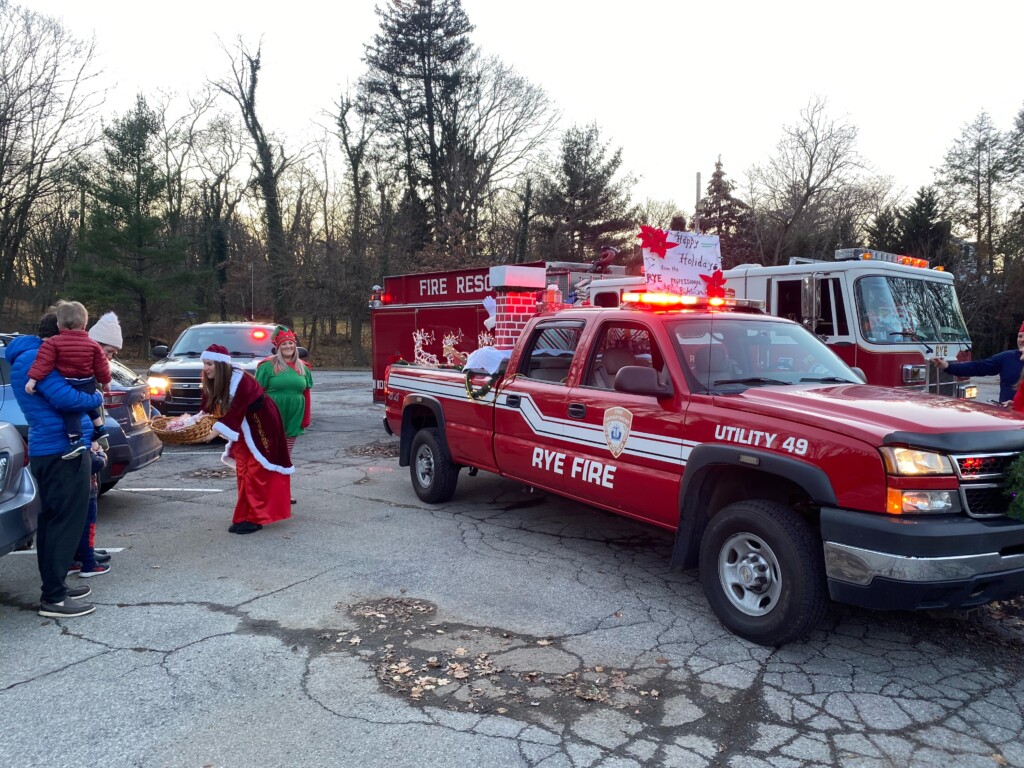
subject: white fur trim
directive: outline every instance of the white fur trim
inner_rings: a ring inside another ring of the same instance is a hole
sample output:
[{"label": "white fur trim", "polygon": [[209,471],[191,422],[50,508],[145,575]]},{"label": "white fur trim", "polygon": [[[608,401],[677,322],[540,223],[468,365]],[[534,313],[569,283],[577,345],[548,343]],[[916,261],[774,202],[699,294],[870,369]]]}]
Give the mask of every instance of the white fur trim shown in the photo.
[{"label": "white fur trim", "polygon": [[231,442],[237,441],[239,437],[239,433],[227,427],[220,422],[216,422],[212,427],[212,430],[216,432]]},{"label": "white fur trim", "polygon": [[269,471],[271,471],[286,475],[292,475],[295,471],[295,467],[283,467],[272,463],[261,453],[257,449],[251,433],[249,425],[247,421],[243,421],[242,428],[246,443],[253,455],[262,466]]},{"label": "white fur trim", "polygon": [[239,368],[234,368],[232,371],[232,376],[229,385],[229,395],[233,398],[235,394],[244,374],[243,370]]},{"label": "white fur trim", "polygon": [[205,361],[222,362],[230,365],[232,363],[230,356],[215,352],[211,352],[204,350],[200,356],[200,360]]}]

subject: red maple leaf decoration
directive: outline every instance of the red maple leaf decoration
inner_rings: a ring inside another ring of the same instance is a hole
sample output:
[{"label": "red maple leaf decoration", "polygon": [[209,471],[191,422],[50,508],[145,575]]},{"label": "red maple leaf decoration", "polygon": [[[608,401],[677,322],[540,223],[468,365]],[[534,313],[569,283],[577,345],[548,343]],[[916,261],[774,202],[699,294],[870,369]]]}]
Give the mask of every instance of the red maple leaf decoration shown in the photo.
[{"label": "red maple leaf decoration", "polygon": [[706,284],[707,294],[708,298],[725,298],[725,286],[726,280],[721,270],[715,270],[711,276],[701,274],[700,277]]},{"label": "red maple leaf decoration", "polygon": [[641,231],[637,236],[641,241],[641,247],[649,250],[661,258],[665,258],[666,251],[677,246],[679,244],[667,242],[667,233],[659,228],[642,225]]}]

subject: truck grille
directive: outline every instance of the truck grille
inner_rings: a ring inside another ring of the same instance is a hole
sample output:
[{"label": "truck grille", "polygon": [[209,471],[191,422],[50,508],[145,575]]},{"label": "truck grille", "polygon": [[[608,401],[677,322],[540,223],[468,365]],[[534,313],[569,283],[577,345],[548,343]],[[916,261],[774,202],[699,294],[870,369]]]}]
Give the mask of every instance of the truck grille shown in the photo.
[{"label": "truck grille", "polygon": [[169,400],[180,403],[189,403],[193,402],[198,403],[201,399],[201,379],[176,379],[171,381],[168,392]]},{"label": "truck grille", "polygon": [[1003,493],[1003,485],[1008,467],[1016,458],[1018,453],[1009,453],[958,455],[952,456],[960,482],[961,503],[969,516],[977,518],[987,518],[1005,515],[1011,499]]}]

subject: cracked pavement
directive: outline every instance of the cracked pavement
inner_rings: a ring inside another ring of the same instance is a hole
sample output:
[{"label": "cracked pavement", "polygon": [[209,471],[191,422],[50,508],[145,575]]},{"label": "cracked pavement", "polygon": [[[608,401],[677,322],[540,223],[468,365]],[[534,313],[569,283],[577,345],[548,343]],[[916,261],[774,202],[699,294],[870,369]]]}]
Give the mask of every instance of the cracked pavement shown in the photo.
[{"label": "cracked pavement", "polygon": [[882,614],[835,605],[810,639],[775,650],[753,645],[726,633],[709,610],[696,575],[668,570],[672,535],[483,474],[472,479],[462,472],[454,501],[434,508],[418,502],[381,426],[382,408],[370,405],[370,376],[364,372],[317,372],[313,430],[297,442],[294,518],[247,537],[227,534],[234,500],[234,479],[220,470],[218,446],[167,447],[163,460],[124,481],[101,499],[96,546],[117,547],[110,574],[89,581],[98,612],[79,619],[48,620],[34,613],[39,588],[34,558],[23,553],[0,557],[0,764],[7,766],[534,766],[546,768],[653,766],[858,766],[1024,766],[1023,604],[1016,601],[966,615]]}]

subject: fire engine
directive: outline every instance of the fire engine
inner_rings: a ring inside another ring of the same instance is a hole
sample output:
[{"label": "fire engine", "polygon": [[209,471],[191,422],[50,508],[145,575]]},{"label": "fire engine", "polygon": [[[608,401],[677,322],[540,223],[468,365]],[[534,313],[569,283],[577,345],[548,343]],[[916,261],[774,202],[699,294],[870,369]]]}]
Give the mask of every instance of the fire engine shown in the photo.
[{"label": "fire engine", "polygon": [[[768,313],[797,321],[820,337],[843,361],[865,372],[868,383],[919,390],[965,398],[975,398],[978,388],[930,365],[932,357],[962,361],[970,359],[971,343],[958,302],[952,273],[930,268],[928,261],[876,250],[851,248],[836,251],[834,262],[794,257],[787,266],[742,265],[724,272],[732,296],[763,301]],[[590,302],[599,306],[617,306],[623,292],[644,289],[644,277],[611,278],[595,280],[590,284]]]},{"label": "fire engine", "polygon": [[673,565],[699,569],[706,598],[721,622],[734,633],[767,646],[795,640],[818,626],[830,599],[870,608],[903,610],[971,607],[1024,593],[1024,522],[1011,517],[1003,484],[1010,464],[1024,451],[1024,420],[1006,408],[868,384],[812,332],[797,322],[764,313],[759,302],[721,297],[667,297],[651,293],[626,293],[619,307],[562,308],[536,313],[536,292],[545,286],[545,270],[497,269],[489,281],[497,295],[495,345],[472,353],[463,371],[451,366],[392,364],[385,373],[385,430],[400,437],[399,465],[409,467],[412,489],[424,503],[442,503],[454,497],[461,470],[493,472],[524,484],[674,531]]},{"label": "fire engine", "polygon": [[[489,267],[400,275],[385,277],[383,286],[374,286],[369,304],[371,312],[373,399],[381,403],[384,398],[384,373],[388,364],[397,359],[426,362],[454,361],[452,350],[468,351],[487,344],[491,337],[486,323],[489,315],[483,300],[495,296],[490,284]],[[585,277],[599,273],[620,277],[625,271],[622,266],[602,264],[599,259],[592,264],[569,262],[533,262],[521,265],[545,270],[545,286],[554,285],[563,296],[568,297],[573,286]]]}]

